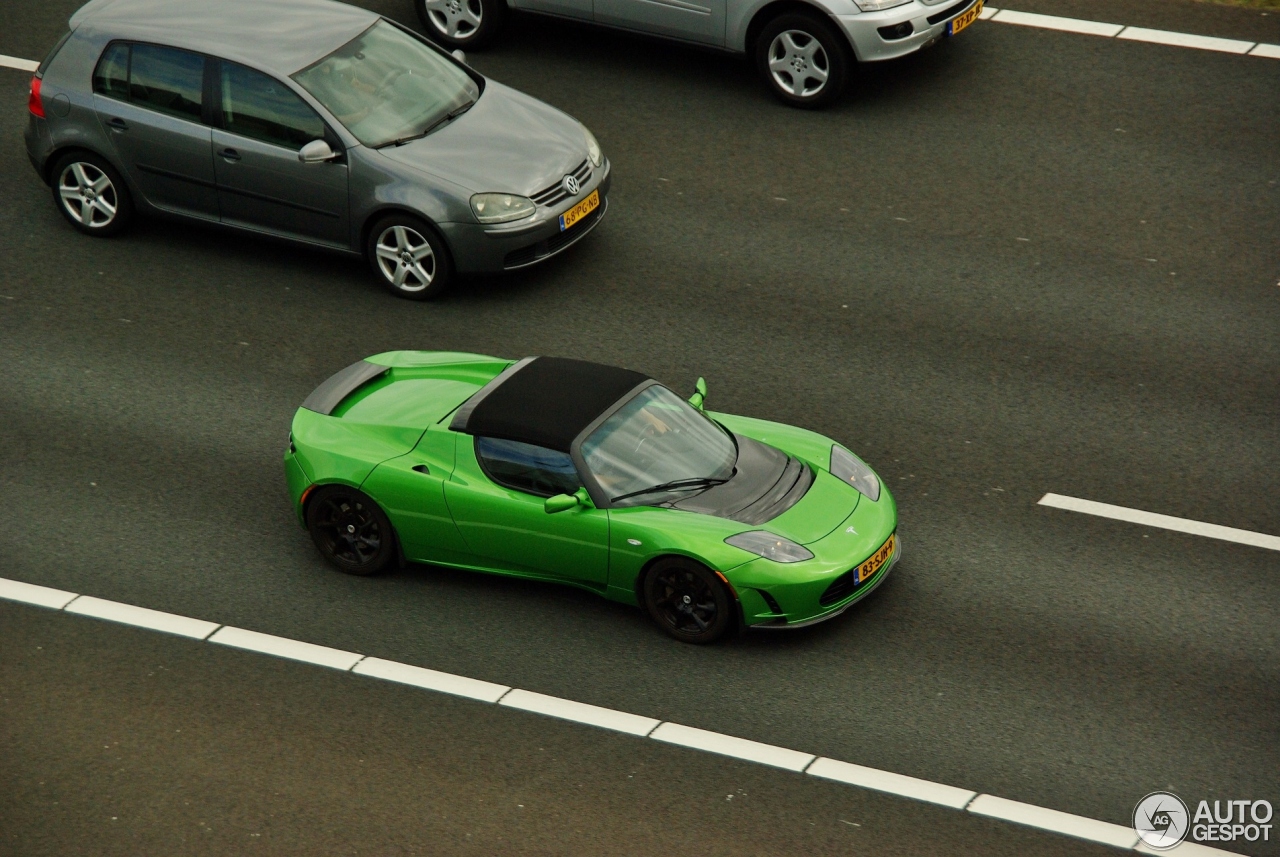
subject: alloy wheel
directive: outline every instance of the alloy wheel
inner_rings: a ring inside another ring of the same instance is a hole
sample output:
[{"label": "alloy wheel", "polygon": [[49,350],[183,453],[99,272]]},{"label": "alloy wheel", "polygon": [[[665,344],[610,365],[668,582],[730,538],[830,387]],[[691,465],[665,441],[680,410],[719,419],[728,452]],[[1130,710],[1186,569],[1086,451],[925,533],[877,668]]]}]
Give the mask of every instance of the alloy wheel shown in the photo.
[{"label": "alloy wheel", "polygon": [[427,0],[425,5],[429,18],[438,31],[451,40],[464,41],[474,35],[481,27],[483,16],[483,6],[481,0]]},{"label": "alloy wheel", "polygon": [[831,73],[830,61],[825,50],[816,37],[801,30],[790,29],[779,33],[771,42],[768,53],[768,69],[775,83],[784,91],[798,98],[808,98],[817,95],[826,85]]},{"label": "alloy wheel", "polygon": [[340,496],[319,499],[320,507],[315,511],[314,526],[317,533],[323,537],[332,554],[333,559],[342,564],[357,568],[370,562],[377,558],[382,548],[383,535],[378,521],[369,508],[359,501]]},{"label": "alloy wheel", "polygon": [[375,250],[377,266],[387,281],[398,290],[410,293],[421,292],[430,286],[437,273],[437,260],[428,240],[411,226],[393,225],[382,231],[378,238]]},{"label": "alloy wheel", "polygon": [[657,571],[651,584],[654,588],[653,606],[664,622],[672,629],[685,634],[701,634],[707,632],[716,622],[718,611],[717,601],[711,587],[695,573],[686,568],[675,567]]},{"label": "alloy wheel", "polygon": [[75,222],[92,229],[101,229],[107,227],[115,220],[119,205],[119,198],[115,187],[106,173],[91,163],[78,161],[67,165],[60,174],[58,184],[59,197],[66,212]]}]

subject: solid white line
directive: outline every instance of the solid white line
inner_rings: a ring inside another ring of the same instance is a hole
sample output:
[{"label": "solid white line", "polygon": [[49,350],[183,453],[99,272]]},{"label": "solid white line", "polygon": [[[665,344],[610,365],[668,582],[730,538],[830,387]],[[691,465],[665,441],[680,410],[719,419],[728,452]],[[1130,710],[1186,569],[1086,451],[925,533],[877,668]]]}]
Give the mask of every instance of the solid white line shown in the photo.
[{"label": "solid white line", "polygon": [[1259,43],[1250,51],[1248,55],[1276,59],[1280,59],[1280,45],[1264,43]]},{"label": "solid white line", "polygon": [[1140,841],[1134,829],[989,795],[981,794],[970,805],[968,811],[980,815],[1038,828],[1125,849],[1131,849]]},{"label": "solid white line", "polygon": [[917,800],[959,809],[965,808],[976,796],[975,792],[894,773],[835,760],[823,757],[816,760],[806,769],[805,773],[824,778]]},{"label": "solid white line", "polygon": [[342,670],[349,670],[362,659],[362,655],[309,643],[228,626],[224,626],[208,638],[210,642]]},{"label": "solid white line", "polygon": [[1280,537],[1155,513],[1049,493],[1043,496],[1037,503],[1041,505],[1134,523],[1274,550],[1280,550]]},{"label": "solid white line", "polygon": [[48,608],[61,609],[79,596],[77,594],[42,586],[0,578],[0,598]]},{"label": "solid white line", "polygon": [[1001,11],[999,8],[987,6],[984,7],[979,17],[980,20],[987,20],[994,17],[998,13]]},{"label": "solid white line", "polygon": [[39,67],[39,62],[4,55],[0,55],[0,66],[25,71],[33,72]]},{"label": "solid white line", "polygon": [[220,626],[216,623],[82,595],[63,608],[68,612],[201,640],[205,639]]},{"label": "solid white line", "polygon": [[358,674],[495,704],[511,687],[373,657],[365,657],[351,671]]},{"label": "solid white line", "polygon": [[653,731],[649,737],[669,743],[799,772],[815,759],[815,755],[766,744],[672,723],[664,722]]},{"label": "solid white line", "polygon": [[1132,850],[1139,853],[1150,855],[1164,855],[1164,857],[1242,857],[1238,852],[1231,852],[1188,841],[1184,841],[1171,849],[1164,849],[1158,850],[1141,843]]},{"label": "solid white line", "polygon": [[1124,25],[1120,25],[1070,18],[1020,12],[1003,8],[993,19],[998,22],[1068,32],[1107,37],[1114,37],[1124,29]]},{"label": "solid white line", "polygon": [[518,689],[514,689],[500,700],[500,705],[621,732],[643,737],[651,733],[661,722],[655,719],[556,697]]},{"label": "solid white line", "polygon": [[1256,43],[1231,39],[1185,34],[1176,32],[1135,27],[1126,27],[1116,38],[1123,40],[1129,40],[1181,47],[1241,54],[1247,53]]}]

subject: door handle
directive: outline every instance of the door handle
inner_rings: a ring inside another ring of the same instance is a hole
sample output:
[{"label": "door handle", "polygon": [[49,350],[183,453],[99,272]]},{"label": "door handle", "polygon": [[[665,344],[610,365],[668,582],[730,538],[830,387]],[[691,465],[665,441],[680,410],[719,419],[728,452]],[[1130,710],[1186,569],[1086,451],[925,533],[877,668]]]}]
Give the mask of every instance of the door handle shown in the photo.
[{"label": "door handle", "polygon": [[232,162],[241,160],[241,155],[233,148],[228,147],[221,150],[218,154],[226,160]]},{"label": "door handle", "polygon": [[420,464],[411,468],[413,471],[424,474],[428,475],[430,474],[430,470],[428,466],[424,464]]},{"label": "door handle", "polygon": [[112,117],[106,124],[113,130],[122,132],[128,130],[128,124],[122,119],[118,117]]}]

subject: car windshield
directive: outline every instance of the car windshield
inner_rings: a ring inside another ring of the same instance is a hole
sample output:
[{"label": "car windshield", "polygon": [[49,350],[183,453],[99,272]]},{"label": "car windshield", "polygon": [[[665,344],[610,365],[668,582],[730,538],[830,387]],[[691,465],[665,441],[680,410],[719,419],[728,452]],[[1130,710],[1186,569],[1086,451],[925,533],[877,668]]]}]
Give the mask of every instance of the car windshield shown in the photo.
[{"label": "car windshield", "polygon": [[352,41],[292,77],[313,96],[365,146],[376,147],[419,136],[446,117],[474,102],[480,91],[473,78],[446,57],[388,22],[381,20]]},{"label": "car windshield", "polygon": [[[604,422],[582,444],[581,453],[586,466],[606,494],[620,506],[660,503],[724,481],[732,476],[737,457],[736,443],[725,429],[665,387],[654,385],[644,389]],[[662,490],[646,491],[657,486],[669,486]]]}]

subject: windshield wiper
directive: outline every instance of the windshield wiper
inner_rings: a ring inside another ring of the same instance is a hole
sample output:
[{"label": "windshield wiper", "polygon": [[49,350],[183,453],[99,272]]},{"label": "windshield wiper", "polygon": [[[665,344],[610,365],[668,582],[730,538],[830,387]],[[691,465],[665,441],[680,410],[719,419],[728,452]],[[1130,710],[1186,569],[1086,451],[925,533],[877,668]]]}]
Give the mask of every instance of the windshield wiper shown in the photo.
[{"label": "windshield wiper", "polygon": [[612,498],[610,502],[614,502],[646,494],[667,491],[703,488],[707,488],[727,482],[729,478],[696,477],[670,481]]},{"label": "windshield wiper", "polygon": [[420,132],[392,140],[375,147],[379,149],[389,146],[401,146],[408,142],[425,137],[439,126],[456,118],[469,110],[478,99],[473,99],[465,104],[458,107],[436,120]]}]

